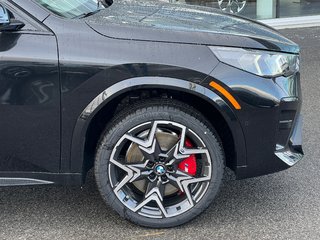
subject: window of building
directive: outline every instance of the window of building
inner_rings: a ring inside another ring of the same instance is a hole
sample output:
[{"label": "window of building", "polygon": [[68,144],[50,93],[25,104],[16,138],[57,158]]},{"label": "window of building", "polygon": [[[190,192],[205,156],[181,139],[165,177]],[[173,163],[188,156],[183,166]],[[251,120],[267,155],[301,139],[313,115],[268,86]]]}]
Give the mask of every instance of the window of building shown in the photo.
[{"label": "window of building", "polygon": [[255,19],[266,19],[288,17],[306,16],[315,15],[320,15],[320,0],[167,0],[173,2],[177,2],[195,5],[199,5],[221,9],[221,10],[246,16]]}]

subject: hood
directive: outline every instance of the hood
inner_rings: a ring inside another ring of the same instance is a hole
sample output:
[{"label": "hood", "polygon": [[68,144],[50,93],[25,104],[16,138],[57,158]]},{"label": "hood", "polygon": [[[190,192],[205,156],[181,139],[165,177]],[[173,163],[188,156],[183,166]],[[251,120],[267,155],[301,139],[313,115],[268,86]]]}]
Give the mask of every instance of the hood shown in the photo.
[{"label": "hood", "polygon": [[147,1],[142,2],[133,0],[131,1],[115,1],[110,7],[99,12],[89,17],[85,18],[86,23],[97,32],[107,37],[119,39],[165,42],[206,45],[239,47],[277,51],[296,53],[299,52],[299,47],[293,42],[284,37],[275,30],[265,25],[246,18],[225,13],[215,9],[190,5],[175,4]]}]

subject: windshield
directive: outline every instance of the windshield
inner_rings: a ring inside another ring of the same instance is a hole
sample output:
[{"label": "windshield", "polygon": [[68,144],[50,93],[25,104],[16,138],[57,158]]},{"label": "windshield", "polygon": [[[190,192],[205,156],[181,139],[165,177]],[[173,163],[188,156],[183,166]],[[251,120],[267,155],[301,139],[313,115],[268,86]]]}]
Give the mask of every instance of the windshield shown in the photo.
[{"label": "windshield", "polygon": [[100,2],[99,0],[34,0],[38,3],[52,12],[60,16],[68,18],[74,18],[81,17],[94,12],[103,8],[104,8]]}]

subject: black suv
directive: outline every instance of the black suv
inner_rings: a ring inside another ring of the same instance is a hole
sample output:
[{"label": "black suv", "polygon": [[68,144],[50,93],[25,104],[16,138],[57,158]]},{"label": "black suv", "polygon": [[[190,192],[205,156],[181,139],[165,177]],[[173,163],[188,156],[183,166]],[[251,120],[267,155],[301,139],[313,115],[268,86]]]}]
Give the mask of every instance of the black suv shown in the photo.
[{"label": "black suv", "polygon": [[43,184],[83,184],[88,171],[93,167],[98,187],[104,200],[122,216],[138,224],[151,227],[170,227],[185,223],[201,213],[214,199],[220,186],[225,168],[232,169],[238,179],[257,176],[283,170],[293,165],[302,158],[300,109],[301,101],[299,66],[299,47],[269,27],[247,19],[207,8],[152,2],[118,1],[109,6],[105,1],[89,0],[0,0],[0,186]]}]

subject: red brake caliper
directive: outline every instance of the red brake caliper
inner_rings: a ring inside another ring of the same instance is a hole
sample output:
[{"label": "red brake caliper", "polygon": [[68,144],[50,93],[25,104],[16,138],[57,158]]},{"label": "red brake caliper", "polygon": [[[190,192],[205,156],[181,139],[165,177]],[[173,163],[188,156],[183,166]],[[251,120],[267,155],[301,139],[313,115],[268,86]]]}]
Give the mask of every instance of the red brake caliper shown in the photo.
[{"label": "red brake caliper", "polygon": [[[178,167],[181,170],[193,176],[196,174],[197,166],[196,162],[196,158],[194,154],[192,155],[191,155],[186,159],[179,164]],[[188,147],[194,147],[189,139],[186,139],[185,142],[185,146]]]}]

